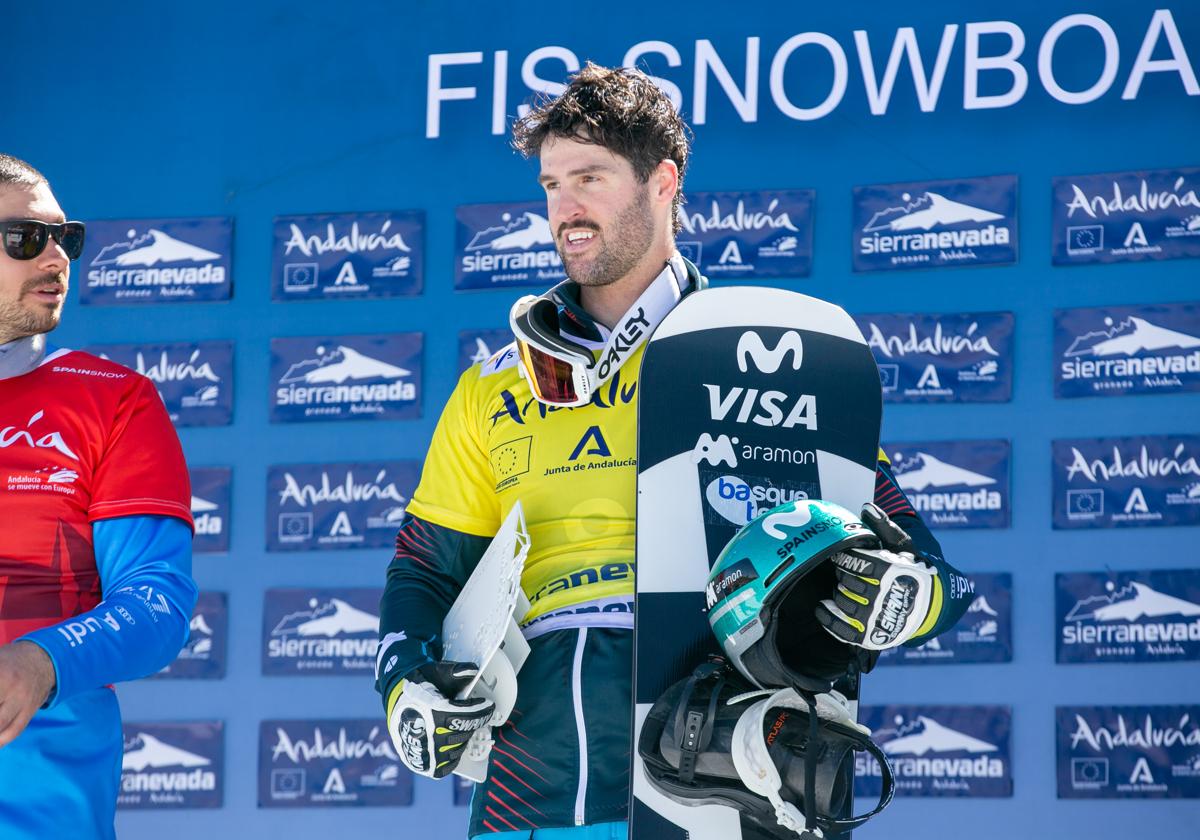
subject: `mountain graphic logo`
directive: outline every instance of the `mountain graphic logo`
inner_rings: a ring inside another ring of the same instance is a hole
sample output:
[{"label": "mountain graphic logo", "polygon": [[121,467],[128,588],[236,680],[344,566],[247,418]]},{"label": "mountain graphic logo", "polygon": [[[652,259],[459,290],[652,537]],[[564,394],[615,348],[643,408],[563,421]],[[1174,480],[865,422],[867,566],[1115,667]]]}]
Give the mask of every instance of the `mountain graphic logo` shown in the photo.
[{"label": "mountain graphic logo", "polygon": [[270,635],[277,636],[293,634],[304,637],[323,636],[330,638],[341,635],[368,633],[378,633],[379,617],[356,608],[338,598],[331,598],[322,605],[316,598],[311,598],[309,602],[310,610],[300,611],[285,616],[272,631]]},{"label": "mountain graphic logo", "polygon": [[188,641],[184,648],[190,656],[201,656],[209,654],[212,649],[214,632],[208,624],[203,613],[197,613],[192,618],[189,624],[190,633]]},{"label": "mountain graphic logo", "polygon": [[367,356],[347,346],[340,345],[328,352],[322,345],[315,348],[319,358],[305,360],[291,365],[280,381],[281,384],[320,384],[324,383],[341,384],[348,380],[381,379],[397,379],[410,375],[410,371]]},{"label": "mountain graphic logo", "polygon": [[927,191],[914,200],[909,192],[901,193],[901,200],[905,202],[903,206],[892,207],[876,212],[863,228],[864,232],[893,232],[915,230],[929,231],[933,228],[965,223],[979,223],[1003,220],[1004,215],[950,200],[937,193]]},{"label": "mountain graphic logo", "polygon": [[211,512],[218,510],[219,506],[215,503],[206,500],[200,497],[193,495],[191,497],[191,513],[195,514]]},{"label": "mountain graphic logo", "polygon": [[492,356],[492,352],[482,338],[475,337],[475,349],[470,359],[472,364],[478,364],[486,361]]},{"label": "mountain graphic logo", "polygon": [[1188,618],[1200,616],[1200,605],[1159,592],[1142,583],[1132,582],[1118,591],[1111,581],[1105,584],[1110,594],[1095,596],[1077,602],[1066,616],[1067,621],[1083,620],[1088,619],[1101,622],[1116,621],[1132,622],[1142,618],[1156,618],[1171,615],[1181,615]]},{"label": "mountain graphic logo", "polygon": [[192,262],[197,263],[210,262],[222,259],[220,254],[177,239],[160,230],[152,228],[139,237],[134,229],[128,230],[129,241],[113,243],[104,247],[92,262],[93,266],[114,265],[120,267],[150,267],[162,263]]},{"label": "mountain graphic logo", "polygon": [[147,768],[184,767],[196,767],[209,766],[212,760],[170,745],[146,733],[138,733],[133,739],[126,741],[121,770],[140,772]]},{"label": "mountain graphic logo", "polygon": [[524,212],[514,219],[511,213],[504,212],[501,217],[503,224],[487,228],[476,233],[464,250],[473,251],[486,249],[493,250],[526,249],[555,244],[548,220],[544,217],[532,212]]},{"label": "mountain graphic logo", "polygon": [[988,602],[986,596],[980,594],[970,604],[967,611],[969,613],[983,613],[996,618],[999,614],[994,610]]},{"label": "mountain graphic logo", "polygon": [[898,715],[894,718],[895,728],[877,729],[875,735],[882,749],[890,755],[910,754],[920,756],[930,753],[966,752],[974,754],[999,751],[997,746],[945,726],[927,716],[919,715],[914,722],[905,723],[902,716]]},{"label": "mountain graphic logo", "polygon": [[1064,355],[1070,357],[1089,355],[1097,356],[1120,355],[1132,356],[1140,352],[1158,351],[1176,348],[1189,349],[1200,347],[1200,338],[1158,326],[1138,317],[1129,316],[1116,325],[1110,316],[1103,319],[1108,329],[1089,332],[1082,336],[1076,337]]},{"label": "mountain graphic logo", "polygon": [[924,452],[918,452],[906,459],[899,451],[892,459],[897,482],[902,489],[921,492],[929,488],[943,488],[963,485],[973,487],[996,484],[996,479],[955,466]]}]

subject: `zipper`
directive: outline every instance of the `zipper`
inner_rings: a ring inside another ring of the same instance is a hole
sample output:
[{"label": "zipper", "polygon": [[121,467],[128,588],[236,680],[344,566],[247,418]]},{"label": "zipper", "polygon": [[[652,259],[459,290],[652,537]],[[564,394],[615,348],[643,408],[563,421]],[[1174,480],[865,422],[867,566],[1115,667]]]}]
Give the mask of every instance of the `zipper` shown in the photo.
[{"label": "zipper", "polygon": [[588,749],[586,728],[584,718],[582,694],[582,663],[587,633],[587,627],[579,629],[572,670],[572,690],[579,749],[579,773],[574,816],[576,826],[584,825],[586,792],[588,777]]}]

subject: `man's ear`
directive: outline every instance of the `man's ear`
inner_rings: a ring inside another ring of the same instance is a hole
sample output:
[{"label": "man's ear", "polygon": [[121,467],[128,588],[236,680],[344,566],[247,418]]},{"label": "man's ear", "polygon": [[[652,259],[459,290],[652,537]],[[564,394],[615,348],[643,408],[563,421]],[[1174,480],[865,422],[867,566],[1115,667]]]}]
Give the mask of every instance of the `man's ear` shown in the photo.
[{"label": "man's ear", "polygon": [[652,190],[652,196],[657,203],[664,204],[670,204],[678,192],[680,184],[680,179],[678,167],[674,161],[664,158],[655,168],[651,174],[650,179]]}]

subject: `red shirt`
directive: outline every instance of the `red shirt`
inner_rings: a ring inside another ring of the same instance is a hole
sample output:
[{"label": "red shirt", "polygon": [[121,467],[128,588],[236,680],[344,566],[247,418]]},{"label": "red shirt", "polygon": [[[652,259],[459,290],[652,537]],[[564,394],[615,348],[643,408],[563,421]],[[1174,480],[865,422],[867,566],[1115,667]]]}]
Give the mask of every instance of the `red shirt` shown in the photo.
[{"label": "red shirt", "polygon": [[92,522],[131,515],[166,515],[191,523],[189,478],[179,440],[153,383],[135,371],[80,351],[54,350],[34,371],[0,381],[0,644],[89,610],[98,604],[103,594],[92,541]]}]

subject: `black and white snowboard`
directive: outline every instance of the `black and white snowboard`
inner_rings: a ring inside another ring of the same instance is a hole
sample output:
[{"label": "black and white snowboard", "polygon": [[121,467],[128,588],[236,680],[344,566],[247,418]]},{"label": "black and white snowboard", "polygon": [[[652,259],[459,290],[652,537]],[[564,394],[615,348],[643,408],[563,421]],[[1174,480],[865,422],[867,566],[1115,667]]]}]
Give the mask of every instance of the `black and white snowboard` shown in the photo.
[{"label": "black and white snowboard", "polygon": [[[631,840],[739,840],[743,834],[738,811],[720,806],[686,807],[670,800],[649,786],[636,747],[642,723],[657,698],[718,648],[707,621],[704,591],[711,564],[740,527],[762,511],[796,498],[831,500],[855,512],[873,498],[882,407],[879,371],[858,327],[841,307],[794,292],[761,287],[726,287],[699,291],[685,298],[659,326],[646,346],[639,382],[635,707],[631,815]],[[857,699],[857,684],[839,686]]]}]

